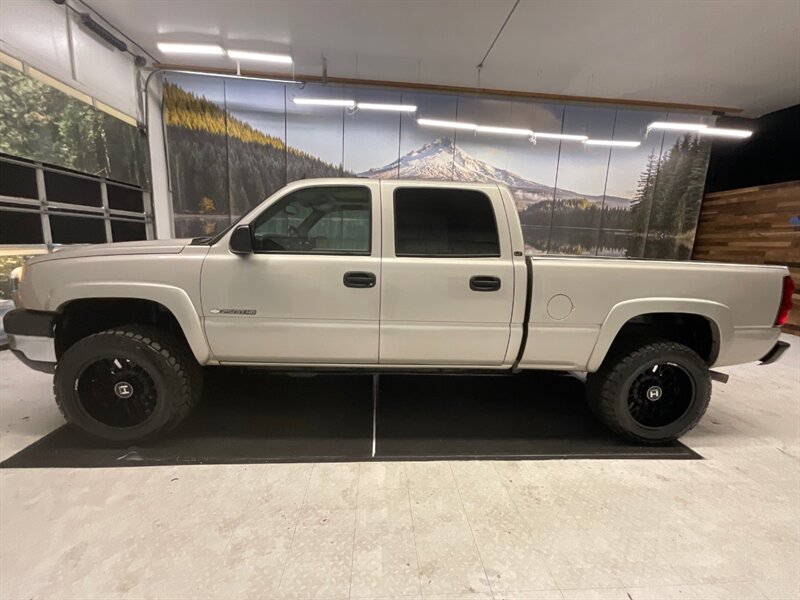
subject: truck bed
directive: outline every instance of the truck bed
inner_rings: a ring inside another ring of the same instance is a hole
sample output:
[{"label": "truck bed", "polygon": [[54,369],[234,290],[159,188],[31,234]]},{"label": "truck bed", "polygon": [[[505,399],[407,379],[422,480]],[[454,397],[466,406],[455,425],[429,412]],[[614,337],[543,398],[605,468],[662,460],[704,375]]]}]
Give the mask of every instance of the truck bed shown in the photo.
[{"label": "truck bed", "polygon": [[695,314],[707,318],[713,330],[719,351],[712,365],[721,366],[757,360],[774,345],[781,331],[773,325],[778,307],[783,277],[788,274],[787,268],[778,266],[758,266],[718,263],[666,261],[617,258],[529,256],[530,313],[527,325],[529,335],[519,367],[543,367],[595,371],[619,330],[631,319],[644,314]]}]

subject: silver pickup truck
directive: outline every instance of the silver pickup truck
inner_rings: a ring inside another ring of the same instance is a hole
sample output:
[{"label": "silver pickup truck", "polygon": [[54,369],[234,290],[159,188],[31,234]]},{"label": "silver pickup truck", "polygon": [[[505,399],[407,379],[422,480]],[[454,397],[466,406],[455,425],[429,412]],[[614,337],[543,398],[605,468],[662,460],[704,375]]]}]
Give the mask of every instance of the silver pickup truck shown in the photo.
[{"label": "silver pickup truck", "polygon": [[777,338],[791,306],[792,282],[785,267],[527,255],[511,191],[495,184],[355,179],[321,179],[297,181],[280,190],[228,229],[210,238],[107,244],[64,250],[30,260],[21,278],[16,308],[4,317],[11,350],[29,366],[54,373],[55,398],[66,419],[94,437],[121,443],[148,440],[182,423],[201,395],[203,365],[234,365],[291,370],[348,369],[366,371],[506,371],[541,369],[587,372],[587,398],[594,413],[615,432],[647,444],[674,440],[697,424],[709,404],[713,367],[755,361],[774,362],[788,346]]}]

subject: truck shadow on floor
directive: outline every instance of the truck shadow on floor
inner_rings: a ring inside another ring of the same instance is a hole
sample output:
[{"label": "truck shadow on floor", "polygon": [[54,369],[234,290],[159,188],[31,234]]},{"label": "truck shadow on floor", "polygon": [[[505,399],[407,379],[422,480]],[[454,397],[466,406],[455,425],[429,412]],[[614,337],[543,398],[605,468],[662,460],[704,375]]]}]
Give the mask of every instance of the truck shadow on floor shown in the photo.
[{"label": "truck shadow on floor", "polygon": [[62,427],[3,462],[0,467],[99,467],[152,465],[331,461],[495,459],[623,458],[693,459],[701,457],[680,443],[656,447],[636,445],[611,434],[590,413],[584,400],[584,383],[574,376],[548,373],[525,373],[513,376],[443,375],[380,375],[376,403],[373,399],[372,375],[320,374],[310,377],[220,368],[208,370],[202,405],[178,431],[150,445],[111,449],[87,439],[70,426]]}]

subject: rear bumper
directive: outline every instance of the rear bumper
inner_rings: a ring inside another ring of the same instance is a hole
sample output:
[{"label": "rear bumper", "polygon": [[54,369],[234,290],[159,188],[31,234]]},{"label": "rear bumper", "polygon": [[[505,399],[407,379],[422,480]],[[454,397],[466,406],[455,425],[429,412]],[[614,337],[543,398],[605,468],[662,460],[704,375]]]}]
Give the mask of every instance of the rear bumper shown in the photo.
[{"label": "rear bumper", "polygon": [[17,357],[27,365],[37,370],[45,370],[44,365],[54,365],[57,361],[56,357],[54,336],[58,313],[28,310],[19,308],[8,312],[3,318],[3,324],[8,340],[9,347]]},{"label": "rear bumper", "polygon": [[790,347],[789,343],[781,341],[777,341],[767,354],[762,357],[759,361],[760,364],[765,365],[771,364],[779,360],[785,351]]}]

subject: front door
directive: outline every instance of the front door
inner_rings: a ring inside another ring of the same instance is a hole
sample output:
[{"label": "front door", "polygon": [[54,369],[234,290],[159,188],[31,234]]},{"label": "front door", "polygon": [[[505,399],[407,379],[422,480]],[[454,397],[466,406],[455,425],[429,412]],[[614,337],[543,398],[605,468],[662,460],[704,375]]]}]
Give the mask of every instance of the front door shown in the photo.
[{"label": "front door", "polygon": [[501,195],[495,185],[458,189],[457,183],[442,184],[394,181],[383,181],[382,186],[384,209],[380,358],[380,364],[494,366],[503,364],[509,344],[514,292],[514,269],[508,223]]},{"label": "front door", "polygon": [[213,353],[220,362],[319,364],[376,363],[378,359],[381,275],[380,188],[377,182],[365,181],[356,185],[327,185],[303,186],[301,182],[289,187],[281,197],[269,201],[260,212],[241,221],[251,225],[254,253],[242,256],[230,253],[226,237],[211,249],[203,265],[201,291],[206,334]]}]

